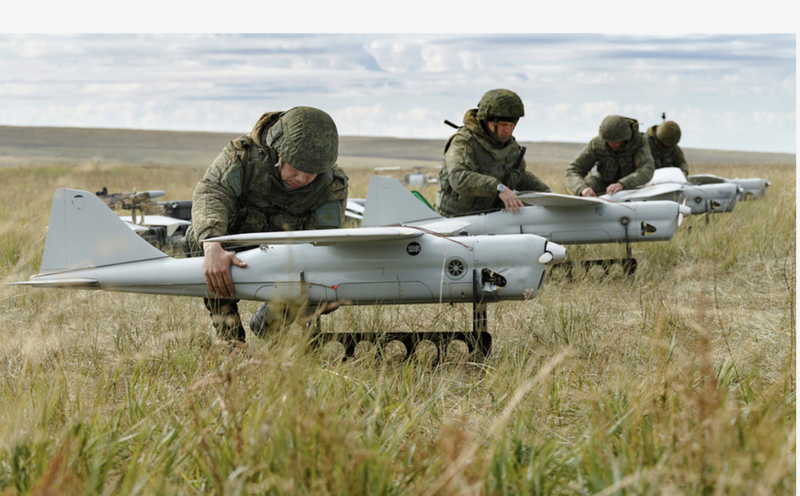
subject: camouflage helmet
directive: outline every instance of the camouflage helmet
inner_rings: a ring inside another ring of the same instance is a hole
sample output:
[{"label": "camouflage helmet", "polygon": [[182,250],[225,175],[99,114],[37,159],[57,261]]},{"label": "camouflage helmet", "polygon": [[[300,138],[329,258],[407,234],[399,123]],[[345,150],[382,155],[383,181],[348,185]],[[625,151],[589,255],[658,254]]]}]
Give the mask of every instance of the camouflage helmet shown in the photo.
[{"label": "camouflage helmet", "polygon": [[610,115],[604,118],[599,128],[599,136],[607,142],[619,142],[628,140],[632,137],[633,132],[630,124],[626,118],[618,115]]},{"label": "camouflage helmet", "polygon": [[335,124],[331,117],[324,111],[310,107],[294,107],[285,112],[269,129],[264,140],[266,145],[276,150],[280,157],[293,167],[305,173],[314,174],[324,173],[333,167],[338,157],[338,132]]},{"label": "camouflage helmet", "polygon": [[656,136],[660,142],[668,146],[673,146],[677,145],[681,137],[681,130],[677,123],[670,121],[666,121],[656,127]]},{"label": "camouflage helmet", "polygon": [[479,120],[484,121],[497,119],[506,122],[512,122],[516,123],[520,117],[524,116],[524,106],[519,96],[512,91],[505,89],[494,89],[485,93],[478,104],[477,116]]}]

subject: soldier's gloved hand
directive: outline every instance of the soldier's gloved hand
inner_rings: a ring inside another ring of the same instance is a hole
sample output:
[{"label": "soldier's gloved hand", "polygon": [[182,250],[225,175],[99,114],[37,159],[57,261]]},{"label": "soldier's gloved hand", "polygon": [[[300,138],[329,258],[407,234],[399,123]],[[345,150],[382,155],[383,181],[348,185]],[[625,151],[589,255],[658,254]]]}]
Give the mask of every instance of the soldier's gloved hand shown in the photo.
[{"label": "soldier's gloved hand", "polygon": [[613,194],[617,192],[621,191],[626,188],[621,183],[617,182],[612,184],[607,187],[606,192],[608,194]]},{"label": "soldier's gloved hand", "polygon": [[504,204],[506,210],[516,214],[520,213],[521,209],[524,205],[521,201],[517,199],[515,194],[509,187],[500,192],[499,197]]},{"label": "soldier's gloved hand", "polygon": [[204,256],[203,265],[203,273],[209,290],[221,297],[231,297],[234,293],[234,287],[230,272],[230,266],[235,265],[239,267],[247,267],[247,264],[239,259],[233,252],[229,252],[223,249],[221,243],[203,243]]},{"label": "soldier's gloved hand", "polygon": [[582,198],[583,197],[596,197],[596,195],[594,191],[591,187],[586,187],[588,188],[583,189],[581,193]]}]

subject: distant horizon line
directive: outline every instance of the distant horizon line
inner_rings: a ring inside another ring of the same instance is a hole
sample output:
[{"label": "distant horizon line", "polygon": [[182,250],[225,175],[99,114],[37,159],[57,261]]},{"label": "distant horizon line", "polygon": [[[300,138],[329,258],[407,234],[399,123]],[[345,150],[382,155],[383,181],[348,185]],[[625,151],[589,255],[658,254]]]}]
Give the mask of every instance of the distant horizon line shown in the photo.
[{"label": "distant horizon line", "polygon": [[[139,128],[111,127],[77,126],[20,125],[5,124],[0,124],[0,128],[6,127],[11,128],[36,128],[59,129],[101,130],[120,131],[158,132],[173,133],[193,133],[216,134],[227,134],[241,136],[242,131],[215,131],[193,130],[153,129]],[[694,150],[706,150],[711,151],[734,152],[789,155],[794,155],[796,158],[796,152],[768,151],[715,148],[708,148],[688,147],[682,146],[681,149]],[[446,141],[447,138],[400,137],[396,136],[369,135],[340,135],[340,137],[353,138],[387,139],[408,140],[441,141]],[[518,139],[517,142],[540,143],[551,143],[573,145],[585,145],[585,142],[573,141],[537,140],[525,139]]]}]

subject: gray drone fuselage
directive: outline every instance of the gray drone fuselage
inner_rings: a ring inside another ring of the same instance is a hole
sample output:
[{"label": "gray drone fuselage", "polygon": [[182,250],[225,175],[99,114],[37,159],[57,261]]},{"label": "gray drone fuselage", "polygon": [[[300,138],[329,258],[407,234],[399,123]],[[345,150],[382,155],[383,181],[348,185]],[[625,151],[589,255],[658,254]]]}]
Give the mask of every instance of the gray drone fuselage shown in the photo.
[{"label": "gray drone fuselage", "polygon": [[[310,305],[328,302],[362,305],[390,303],[488,302],[503,300],[521,300],[535,296],[542,287],[547,264],[566,260],[566,249],[539,236],[520,234],[500,237],[484,236],[450,238],[439,233],[433,234],[414,228],[341,229],[233,235],[209,240],[256,247],[238,252],[237,256],[249,265],[245,268],[230,267],[235,289],[234,299],[263,300],[306,298]],[[95,195],[84,191],[61,188],[54,195],[40,274],[18,285],[204,297],[212,297],[203,277],[202,258],[173,258],[158,250],[137,235]]]},{"label": "gray drone fuselage", "polygon": [[380,176],[371,176],[367,196],[363,210],[362,227],[371,227],[398,225],[424,227],[437,225],[445,220],[462,222],[464,226],[455,231],[463,235],[489,235],[534,234],[560,244],[586,244],[628,242],[659,241],[672,239],[681,220],[682,214],[690,214],[689,210],[672,201],[662,201],[622,204],[596,198],[586,198],[550,193],[528,193],[518,194],[518,198],[526,204],[517,215],[504,210],[481,213],[468,214],[445,218],[422,203],[396,179]]},{"label": "gray drone fuselage", "polygon": [[762,178],[746,178],[742,179],[738,178],[731,179],[709,174],[690,175],[686,178],[691,184],[696,185],[722,184],[727,183],[734,184],[740,188],[739,200],[763,198],[767,193],[771,183],[767,180]]},{"label": "gray drone fuselage", "polygon": [[704,185],[690,184],[678,168],[657,168],[651,181],[639,188],[621,191],[610,195],[602,195],[601,197],[617,202],[645,202],[670,200],[685,205],[691,209],[693,215],[729,212],[733,210],[741,192],[740,187],[732,183],[702,184]]}]

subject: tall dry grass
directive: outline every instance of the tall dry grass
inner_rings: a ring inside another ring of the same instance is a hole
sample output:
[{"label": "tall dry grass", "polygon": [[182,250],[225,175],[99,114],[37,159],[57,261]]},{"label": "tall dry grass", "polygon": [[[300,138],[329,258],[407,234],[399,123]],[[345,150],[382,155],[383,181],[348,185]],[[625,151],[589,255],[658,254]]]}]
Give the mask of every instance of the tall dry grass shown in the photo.
[{"label": "tall dry grass", "polygon": [[[590,271],[574,279],[553,271],[535,300],[490,305],[488,322],[496,344],[490,361],[472,364],[453,352],[435,369],[418,360],[383,358],[368,350],[342,363],[334,352],[309,350],[302,328],[290,327],[265,342],[249,335],[246,352],[229,354],[212,343],[210,323],[199,299],[12,287],[0,287],[0,494],[714,494],[795,494],[796,328],[796,195],[794,166],[696,166],[694,170],[732,177],[769,177],[773,184],[766,199],[737,204],[733,213],[686,219],[673,241],[633,245],[639,267],[634,277]],[[202,168],[107,167],[97,162],[81,166],[2,169],[3,198],[0,204],[0,275],[4,282],[23,280],[39,270],[52,192],[59,186],[117,191],[166,189],[169,199],[189,199]],[[344,307],[322,319],[325,330],[443,330],[470,326],[469,305]],[[570,247],[570,258],[622,256],[621,245]],[[365,197],[370,168],[351,168],[351,197]],[[536,172],[557,191],[563,182],[563,164],[538,167]],[[245,321],[258,303],[242,304]],[[432,201],[435,188],[423,192]]]}]

